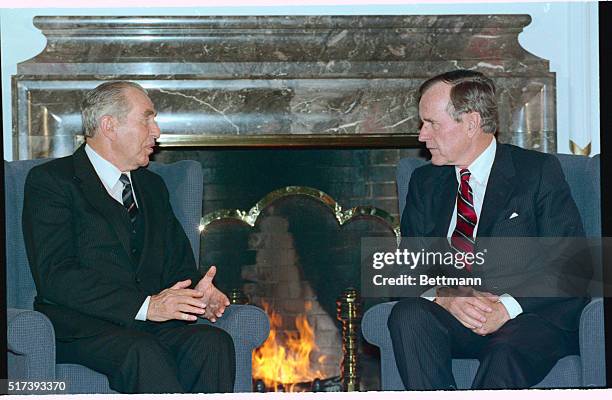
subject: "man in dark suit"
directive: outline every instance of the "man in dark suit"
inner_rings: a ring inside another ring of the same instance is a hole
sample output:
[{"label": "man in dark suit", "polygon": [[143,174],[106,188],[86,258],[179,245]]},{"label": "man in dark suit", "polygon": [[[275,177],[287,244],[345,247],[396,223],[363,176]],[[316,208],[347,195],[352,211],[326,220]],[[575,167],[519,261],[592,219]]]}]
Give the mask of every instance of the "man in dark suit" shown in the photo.
[{"label": "man in dark suit", "polygon": [[[493,81],[478,72],[457,70],[428,79],[420,88],[419,116],[422,122],[419,138],[431,152],[431,163],[415,170],[411,178],[401,225],[402,236],[410,237],[445,237],[455,251],[474,252],[475,237],[584,237],[581,219],[557,159],[553,156],[496,142],[497,108]],[[403,299],[394,306],[388,322],[399,372],[406,388],[416,390],[456,388],[451,368],[451,358],[477,358],[481,361],[472,387],[476,389],[530,387],[543,379],[559,358],[578,352],[578,323],[580,312],[589,299],[582,297],[538,297],[533,288],[534,297],[521,297],[518,293],[481,291],[472,287],[435,287],[418,298]],[[522,249],[514,249],[516,255]]]},{"label": "man in dark suit", "polygon": [[166,186],[159,176],[145,169],[160,133],[153,104],[142,87],[132,82],[107,82],[88,93],[83,103],[82,111],[86,144],[78,148],[73,155],[48,162],[32,169],[26,180],[23,219],[23,229],[28,257],[37,290],[35,309],[47,315],[54,325],[57,342],[57,362],[81,364],[107,375],[112,389],[129,393],[156,392],[231,392],[233,387],[235,363],[233,341],[227,333],[216,327],[192,324],[199,316],[214,321],[222,315],[229,301],[212,283],[216,268],[211,267],[204,277],[198,272],[188,239],[172,211]]}]

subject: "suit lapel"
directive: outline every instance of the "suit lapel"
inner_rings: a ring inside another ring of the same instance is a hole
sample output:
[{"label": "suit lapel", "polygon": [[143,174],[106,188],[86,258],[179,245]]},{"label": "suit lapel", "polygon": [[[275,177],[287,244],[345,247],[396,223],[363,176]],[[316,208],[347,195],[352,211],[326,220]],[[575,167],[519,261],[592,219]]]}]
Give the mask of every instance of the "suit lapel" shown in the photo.
[{"label": "suit lapel", "polygon": [[75,151],[73,156],[75,175],[75,180],[80,184],[83,194],[86,199],[108,222],[114,230],[127,254],[130,254],[129,220],[122,214],[123,208],[120,204],[111,198],[106,189],[100,180],[84,149],[84,144]]},{"label": "suit lapel", "polygon": [[478,226],[477,236],[490,236],[495,224],[499,219],[505,217],[499,210],[505,210],[514,188],[517,183],[514,182],[515,174],[515,170],[510,151],[506,146],[498,143],[494,162],[489,177],[485,196]]},{"label": "suit lapel", "polygon": [[455,174],[454,167],[450,166],[451,167],[440,167],[444,169],[440,178],[436,180],[440,185],[434,189],[432,196],[434,200],[433,208],[433,212],[438,214],[434,217],[435,225],[434,236],[446,237],[455,204],[458,185]]}]

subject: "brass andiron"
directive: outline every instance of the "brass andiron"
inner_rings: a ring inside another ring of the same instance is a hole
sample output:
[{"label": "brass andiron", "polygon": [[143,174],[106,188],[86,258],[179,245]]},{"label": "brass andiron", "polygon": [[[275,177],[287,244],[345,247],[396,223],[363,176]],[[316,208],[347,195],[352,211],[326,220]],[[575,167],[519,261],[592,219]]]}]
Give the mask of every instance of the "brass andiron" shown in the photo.
[{"label": "brass andiron", "polygon": [[341,374],[344,391],[359,391],[358,350],[359,327],[361,318],[361,301],[359,293],[355,288],[347,288],[337,302],[337,317],[342,323],[343,358],[341,365]]},{"label": "brass andiron", "polygon": [[249,304],[249,300],[248,298],[242,290],[238,288],[235,288],[231,290],[231,292],[229,298],[231,304],[237,304],[242,305]]}]

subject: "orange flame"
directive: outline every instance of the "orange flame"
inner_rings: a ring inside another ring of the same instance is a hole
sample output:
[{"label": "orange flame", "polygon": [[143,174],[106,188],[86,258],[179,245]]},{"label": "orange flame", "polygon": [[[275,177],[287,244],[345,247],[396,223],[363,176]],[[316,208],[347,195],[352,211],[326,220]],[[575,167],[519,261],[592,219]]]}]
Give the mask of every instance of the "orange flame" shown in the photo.
[{"label": "orange flame", "polygon": [[[322,379],[323,375],[320,370],[311,368],[310,356],[313,351],[319,351],[314,338],[314,330],[309,324],[305,315],[298,315],[295,320],[297,332],[287,332],[282,335],[278,333],[283,327],[282,316],[271,308],[265,301],[262,305],[269,317],[271,328],[269,337],[262,346],[254,350],[252,366],[254,379],[261,379],[265,384],[267,388],[277,388],[279,384],[283,385],[285,391],[290,392],[294,391],[296,383],[312,381],[317,378]],[[311,302],[306,302],[306,311],[312,307]],[[318,363],[324,362],[325,356],[318,357]]]}]

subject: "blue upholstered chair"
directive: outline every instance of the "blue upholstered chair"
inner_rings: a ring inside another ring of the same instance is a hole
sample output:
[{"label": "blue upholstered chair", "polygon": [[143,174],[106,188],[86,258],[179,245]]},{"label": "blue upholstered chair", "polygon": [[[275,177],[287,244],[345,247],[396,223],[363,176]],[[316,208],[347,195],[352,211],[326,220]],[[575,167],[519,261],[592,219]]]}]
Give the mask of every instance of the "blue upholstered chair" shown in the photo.
[{"label": "blue upholstered chair", "polygon": [[[605,355],[603,302],[601,298],[594,298],[582,312],[579,331],[580,355],[567,356],[559,360],[547,376],[534,387],[541,388],[584,387],[598,387],[605,386]],[[587,237],[601,237],[600,208],[600,187],[599,156],[592,158],[568,155],[557,155],[581,215]],[[387,320],[395,302],[387,302],[372,307],[365,313],[362,322],[362,331],[366,340],[380,348],[381,360],[381,377],[383,390],[405,390],[396,365],[389,331],[387,327]],[[410,178],[414,169],[424,164],[423,160],[406,158],[400,161],[397,172],[397,181],[400,213],[404,208]],[[453,374],[459,389],[470,388],[479,364],[478,359],[452,359]]]},{"label": "blue upholstered chair", "polygon": [[[65,381],[67,393],[113,393],[105,376],[81,365],[71,364],[56,364],[54,331],[51,322],[42,314],[32,310],[36,290],[29,267],[25,251],[21,221],[25,178],[32,167],[48,160],[24,160],[4,163],[5,171],[6,232],[8,329],[8,379],[34,381]],[[169,190],[171,204],[176,215],[186,232],[198,261],[199,257],[199,227],[202,209],[203,183],[201,165],[194,161],[180,161],[172,164],[151,163],[149,169],[162,176]],[[232,305],[215,325],[227,331],[233,337],[236,353],[236,376],[234,391],[247,392],[252,390],[251,358],[252,350],[262,344],[269,334],[269,321],[263,310],[252,306]],[[199,323],[210,323],[201,319]]]}]

